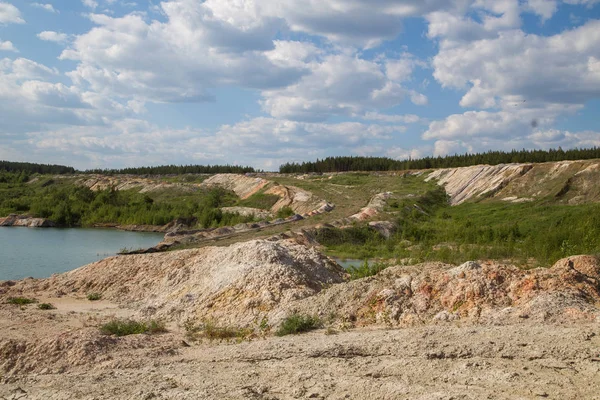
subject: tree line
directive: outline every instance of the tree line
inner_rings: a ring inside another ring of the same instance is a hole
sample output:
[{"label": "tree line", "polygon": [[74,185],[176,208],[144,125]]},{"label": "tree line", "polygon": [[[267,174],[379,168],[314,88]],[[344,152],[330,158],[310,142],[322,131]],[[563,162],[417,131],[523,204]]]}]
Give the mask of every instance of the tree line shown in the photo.
[{"label": "tree line", "polygon": [[[252,173],[257,171],[253,168],[248,166],[226,165],[169,165],[159,166],[137,167],[118,169],[91,169],[83,171],[79,171],[72,167],[61,165],[40,164],[24,162],[20,162],[0,161],[0,176],[6,176],[9,174],[23,174],[27,176],[34,174],[68,174],[79,173],[94,174],[117,175],[121,174],[140,175],[172,175],[195,174],[237,173]],[[5,178],[7,182],[9,178]]]},{"label": "tree line", "polygon": [[483,153],[455,155],[440,157],[427,157],[419,159],[397,160],[385,157],[368,157],[352,156],[330,157],[313,162],[287,163],[280,166],[279,173],[311,173],[361,171],[388,171],[413,170],[439,168],[455,168],[482,164],[493,165],[513,163],[535,163],[571,160],[580,160],[600,158],[600,147],[595,147],[584,149],[576,149],[564,150],[559,147],[558,149],[542,150],[513,150],[509,152],[497,151],[490,151]]},{"label": "tree line", "polygon": [[31,174],[35,173],[42,174],[69,174],[74,173],[77,171],[72,167],[62,165],[40,164],[24,162],[19,162],[1,161],[0,159],[0,173],[3,172],[19,173],[23,172]]},{"label": "tree line", "polygon": [[195,174],[237,173],[241,174],[246,173],[251,173],[256,172],[254,168],[248,166],[226,165],[183,165],[179,166],[175,165],[166,165],[162,166],[142,167],[135,167],[119,169],[93,169],[84,171],[84,173],[93,174],[116,175],[122,174],[137,175],[172,175]]}]

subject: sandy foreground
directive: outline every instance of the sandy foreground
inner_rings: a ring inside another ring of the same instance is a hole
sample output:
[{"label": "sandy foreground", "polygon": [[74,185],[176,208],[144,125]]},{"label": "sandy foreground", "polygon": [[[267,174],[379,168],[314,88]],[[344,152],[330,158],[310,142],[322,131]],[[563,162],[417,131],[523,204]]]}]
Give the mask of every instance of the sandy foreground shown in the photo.
[{"label": "sandy foreground", "polygon": [[[457,267],[438,263],[391,267],[372,277],[347,282],[343,270],[314,249],[289,241],[270,242],[258,240],[222,248],[207,248],[157,254],[114,257],[47,279],[0,282],[0,399],[471,399],[600,399],[600,260],[589,255],[562,259],[550,268],[524,271],[509,265],[469,262]],[[187,322],[209,320],[226,327],[251,327],[255,333],[245,341],[192,341],[186,334]],[[100,333],[100,325],[115,318],[143,319],[147,317],[166,320],[168,332],[156,335],[131,335],[120,338]],[[305,334],[277,337],[272,334],[293,311],[308,315],[319,315],[328,327]],[[40,303],[52,303],[57,309],[41,310],[34,304],[19,306],[7,303],[12,296],[34,298]],[[87,293],[103,293],[100,301],[87,301]]]},{"label": "sandy foreground", "polygon": [[55,311],[45,311],[2,305],[0,312],[0,337],[43,341],[47,337],[58,337],[51,346],[43,346],[27,354],[28,361],[20,366],[17,373],[4,375],[0,387],[0,399],[387,399],[600,399],[600,323],[554,324],[537,324],[529,322],[505,326],[463,326],[455,321],[426,327],[395,329],[358,328],[331,334],[324,330],[296,336],[256,338],[242,343],[207,341],[193,343],[186,339],[181,329],[171,325],[169,333],[154,336],[136,335],[120,338],[100,335],[95,324],[108,315],[126,316],[127,312],[107,302],[91,304],[64,298]]}]

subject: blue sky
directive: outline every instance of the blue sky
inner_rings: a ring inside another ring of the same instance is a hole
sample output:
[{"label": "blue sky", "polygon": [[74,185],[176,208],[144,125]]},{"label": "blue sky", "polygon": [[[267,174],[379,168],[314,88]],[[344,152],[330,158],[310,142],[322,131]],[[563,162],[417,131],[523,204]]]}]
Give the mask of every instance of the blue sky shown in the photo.
[{"label": "blue sky", "polygon": [[282,162],[312,160],[332,155],[361,155],[403,158],[503,149],[600,146],[600,0],[305,0],[300,8],[296,0],[169,0],[165,1],[115,0],[0,0],[0,159],[63,164],[84,168],[174,164],[238,163],[274,171]]}]

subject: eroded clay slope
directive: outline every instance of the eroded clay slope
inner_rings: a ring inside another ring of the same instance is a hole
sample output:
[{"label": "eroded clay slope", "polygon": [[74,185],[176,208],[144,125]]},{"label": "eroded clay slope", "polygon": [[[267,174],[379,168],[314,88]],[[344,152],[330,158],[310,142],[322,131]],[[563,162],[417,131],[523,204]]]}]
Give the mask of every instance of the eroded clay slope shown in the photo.
[{"label": "eroded clay slope", "polygon": [[459,204],[469,200],[475,200],[483,198],[491,198],[514,202],[530,201],[543,198],[551,198],[563,203],[574,204],[600,201],[600,186],[596,184],[600,179],[600,163],[597,159],[586,161],[566,161],[536,164],[509,164],[492,166],[482,165],[458,168],[438,169],[430,173],[426,181],[436,180],[440,185],[444,186],[451,199],[453,205]]},{"label": "eroded clay slope", "polygon": [[342,282],[345,274],[341,268],[314,249],[288,241],[274,241],[256,240],[224,247],[211,247],[154,254],[129,255],[108,258],[67,273],[40,280],[24,280],[9,288],[5,296],[28,292],[67,293],[84,297],[88,293],[94,292],[101,293],[103,298],[134,309],[142,316],[160,317],[170,321],[182,322],[190,318],[197,320],[208,319],[236,326],[250,326],[274,309],[294,301],[314,295],[327,286]]},{"label": "eroded clay slope", "polygon": [[242,199],[246,199],[264,189],[264,193],[278,196],[281,199],[272,206],[270,211],[276,212],[285,207],[290,207],[295,213],[301,215],[329,211],[334,207],[326,201],[315,196],[312,193],[294,186],[283,186],[259,177],[253,177],[236,174],[217,174],[206,180],[200,185],[203,187],[220,187],[234,192]]},{"label": "eroded clay slope", "polygon": [[596,306],[600,300],[600,265],[597,258],[589,256],[577,256],[559,261],[551,268],[542,268],[526,271],[515,267],[491,262],[480,264],[469,262],[457,267],[436,263],[425,264],[412,267],[391,267],[372,277],[337,285],[310,298],[282,307],[281,314],[296,312],[326,316],[335,311],[337,319],[345,323],[360,325],[378,324],[392,326],[409,326],[457,320],[468,323],[487,324],[506,324],[519,322],[526,319],[540,322],[599,321],[600,309]]}]

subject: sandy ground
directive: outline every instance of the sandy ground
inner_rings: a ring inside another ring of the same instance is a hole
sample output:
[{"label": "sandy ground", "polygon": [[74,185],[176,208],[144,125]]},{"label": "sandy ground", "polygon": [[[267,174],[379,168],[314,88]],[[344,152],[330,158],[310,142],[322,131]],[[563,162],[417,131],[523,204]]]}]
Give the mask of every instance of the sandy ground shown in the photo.
[{"label": "sandy ground", "polygon": [[[230,342],[184,342],[183,332],[174,327],[166,334],[153,336],[139,335],[117,338],[98,344],[101,337],[93,323],[115,312],[114,305],[64,301],[74,309],[44,315],[42,311],[1,308],[0,338],[7,338],[18,332],[30,339],[69,334],[58,332],[65,329],[74,330],[82,342],[86,342],[94,358],[78,366],[42,360],[28,370],[2,376],[0,399],[367,399],[600,399],[600,324],[539,325],[528,322],[506,326],[464,326],[451,322],[425,327],[389,330],[364,328],[330,334],[324,330],[296,336],[258,338],[240,343]],[[18,318],[9,324],[6,317]],[[25,313],[31,316],[29,323],[24,317]],[[18,324],[30,324],[26,330]]]}]

